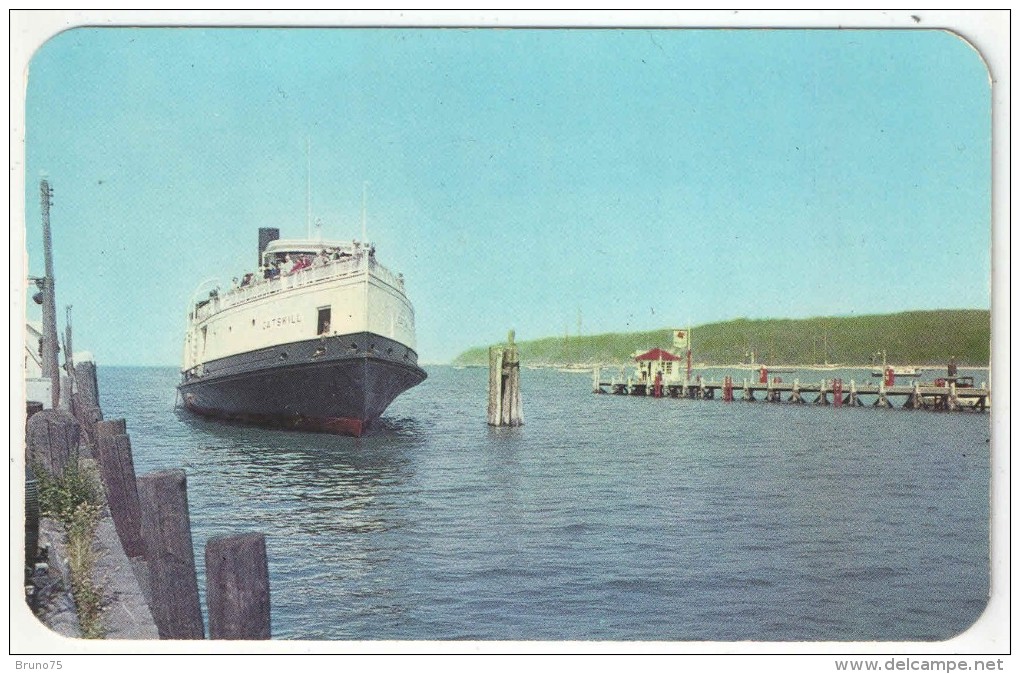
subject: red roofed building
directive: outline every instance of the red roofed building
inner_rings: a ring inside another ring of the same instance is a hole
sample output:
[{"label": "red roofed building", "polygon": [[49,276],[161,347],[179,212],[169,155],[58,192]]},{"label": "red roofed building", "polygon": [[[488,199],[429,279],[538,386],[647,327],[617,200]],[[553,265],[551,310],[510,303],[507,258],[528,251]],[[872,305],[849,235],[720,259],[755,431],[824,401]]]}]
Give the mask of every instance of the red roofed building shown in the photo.
[{"label": "red roofed building", "polygon": [[641,380],[652,380],[657,372],[662,374],[665,380],[682,378],[684,369],[682,365],[684,359],[660,348],[655,348],[647,352],[634,357],[638,364],[638,375]]}]

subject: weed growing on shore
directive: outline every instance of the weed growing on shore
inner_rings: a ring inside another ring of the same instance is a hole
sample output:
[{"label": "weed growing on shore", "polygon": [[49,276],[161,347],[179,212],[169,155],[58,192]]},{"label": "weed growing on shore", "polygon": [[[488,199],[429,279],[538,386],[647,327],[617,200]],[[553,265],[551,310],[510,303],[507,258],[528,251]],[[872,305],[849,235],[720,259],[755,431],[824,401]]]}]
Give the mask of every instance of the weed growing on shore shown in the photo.
[{"label": "weed growing on shore", "polygon": [[77,609],[80,628],[84,638],[96,639],[104,637],[101,618],[103,597],[101,589],[94,584],[93,577],[96,560],[94,545],[95,533],[101,516],[104,500],[102,490],[94,467],[88,464],[70,464],[61,477],[54,477],[44,470],[38,470],[41,513],[62,522],[65,529],[73,598]]}]

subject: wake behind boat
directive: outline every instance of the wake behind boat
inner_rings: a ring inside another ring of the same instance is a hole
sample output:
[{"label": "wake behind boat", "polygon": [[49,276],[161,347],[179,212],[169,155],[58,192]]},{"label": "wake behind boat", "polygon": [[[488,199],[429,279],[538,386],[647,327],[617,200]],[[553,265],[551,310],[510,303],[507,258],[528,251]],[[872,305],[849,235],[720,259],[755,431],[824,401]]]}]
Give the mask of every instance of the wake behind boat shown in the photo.
[{"label": "wake behind boat", "polygon": [[180,391],[185,407],[198,414],[252,423],[361,436],[399,394],[423,381],[427,374],[416,364],[414,310],[405,293],[403,275],[395,275],[376,261],[374,247],[366,243],[304,240],[279,240],[279,229],[259,229],[259,272],[247,274],[235,287],[221,295],[216,288],[190,306],[188,317]]}]

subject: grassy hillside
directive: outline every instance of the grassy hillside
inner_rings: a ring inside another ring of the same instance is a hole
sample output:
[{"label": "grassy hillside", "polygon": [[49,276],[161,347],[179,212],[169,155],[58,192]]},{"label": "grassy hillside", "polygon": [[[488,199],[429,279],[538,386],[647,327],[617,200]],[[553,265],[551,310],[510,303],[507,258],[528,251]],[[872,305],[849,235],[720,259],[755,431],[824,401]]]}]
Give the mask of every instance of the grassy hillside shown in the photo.
[{"label": "grassy hillside", "polygon": [[[954,355],[961,365],[984,366],[989,363],[990,312],[986,310],[939,310],[880,315],[802,319],[735,320],[692,327],[693,355],[696,362],[727,364],[743,362],[747,351],[756,351],[756,361],[777,364],[809,364],[825,362],[858,365],[871,364],[874,352],[885,350],[890,364],[943,365]],[[616,333],[587,336],[555,337],[519,342],[522,361],[528,364],[556,365],[590,363],[629,363],[632,353],[656,347],[672,349],[672,333],[670,328],[648,332]],[[477,347],[460,354],[453,362],[458,365],[487,364],[487,347]]]}]

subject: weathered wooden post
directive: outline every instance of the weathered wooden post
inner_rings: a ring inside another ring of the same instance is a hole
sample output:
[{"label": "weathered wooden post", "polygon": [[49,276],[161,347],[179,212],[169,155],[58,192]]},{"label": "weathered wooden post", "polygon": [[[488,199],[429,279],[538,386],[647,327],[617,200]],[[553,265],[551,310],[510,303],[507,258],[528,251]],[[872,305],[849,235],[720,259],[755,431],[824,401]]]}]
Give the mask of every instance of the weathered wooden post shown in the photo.
[{"label": "weathered wooden post", "polygon": [[819,394],[817,398],[815,399],[814,404],[819,405],[829,405],[828,395],[826,385],[826,380],[822,379],[820,383]]},{"label": "weathered wooden post", "polygon": [[77,466],[81,428],[77,420],[70,414],[62,410],[54,409],[46,409],[34,414],[28,419],[26,432],[27,464],[44,470],[55,477],[61,477],[69,466]]},{"label": "weathered wooden post", "polygon": [[888,399],[886,392],[886,378],[883,378],[879,384],[879,390],[878,397],[873,404],[874,407],[892,408],[892,404]]},{"label": "weathered wooden post", "polygon": [[503,425],[512,426],[518,426],[523,424],[521,405],[520,380],[520,365],[518,348],[514,345],[514,331],[510,330],[508,337],[509,345],[504,353],[503,420]]},{"label": "weathered wooden post", "polygon": [[860,399],[856,389],[855,380],[851,378],[850,383],[850,387],[849,394],[844,402],[850,406],[862,406],[863,404]]},{"label": "weathered wooden post", "polygon": [[161,639],[204,639],[204,628],[200,605],[187,499],[186,475],[182,469],[150,472],[138,478],[137,489],[141,507],[141,536],[148,566],[151,610]]},{"label": "weathered wooden post", "polygon": [[520,388],[520,366],[518,349],[514,343],[514,330],[508,333],[508,347],[496,346],[489,348],[489,368],[488,424],[492,426],[518,426],[523,424],[523,419]]},{"label": "weathered wooden post", "polygon": [[206,594],[209,613],[209,633],[211,639],[257,640],[271,638],[270,609],[270,594],[265,537],[261,532],[231,536],[215,537],[206,542],[205,555],[207,585]]},{"label": "weathered wooden post", "polygon": [[95,424],[103,419],[99,399],[96,366],[93,361],[84,361],[74,365],[73,371],[75,393],[72,400],[72,407],[74,415],[78,419],[89,438],[95,443]]},{"label": "weathered wooden post", "polygon": [[501,425],[502,413],[502,386],[503,352],[502,348],[498,346],[492,346],[489,350],[489,382],[488,405],[488,425],[497,426]]},{"label": "weathered wooden post", "polygon": [[604,393],[601,387],[600,377],[601,369],[600,365],[595,365],[593,372],[593,393]]},{"label": "weathered wooden post", "polygon": [[919,383],[915,380],[912,386],[912,391],[908,396],[903,408],[914,410],[921,409],[923,406],[923,399],[919,391]]},{"label": "weathered wooden post", "polygon": [[949,380],[949,393],[946,399],[946,408],[950,411],[957,411],[961,409],[961,405],[958,397],[957,396],[956,384],[955,380]]},{"label": "weathered wooden post", "polygon": [[144,547],[141,537],[141,519],[140,506],[130,441],[127,435],[99,437],[97,456],[100,472],[112,518],[126,555],[131,558],[144,556]]},{"label": "weathered wooden post", "polygon": [[799,383],[799,379],[795,378],[791,393],[788,399],[789,403],[797,403],[802,404],[805,402],[801,394]]},{"label": "weathered wooden post", "polygon": [[843,383],[841,378],[835,378],[833,381],[832,394],[833,392],[833,403],[835,407],[840,408],[843,404]]},{"label": "weathered wooden post", "polygon": [[754,394],[750,386],[749,382],[746,377],[743,382],[743,401],[751,402],[755,400]]},{"label": "weathered wooden post", "polygon": [[117,435],[127,435],[126,423],[126,419],[120,419],[101,420],[95,423],[95,432],[96,438],[109,437]]}]

